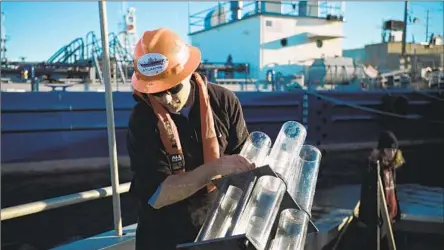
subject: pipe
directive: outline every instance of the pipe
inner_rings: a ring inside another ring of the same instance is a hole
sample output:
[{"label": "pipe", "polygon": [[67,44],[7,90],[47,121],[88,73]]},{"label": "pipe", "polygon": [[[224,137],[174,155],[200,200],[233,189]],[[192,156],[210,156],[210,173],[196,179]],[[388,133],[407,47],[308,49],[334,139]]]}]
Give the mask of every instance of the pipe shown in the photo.
[{"label": "pipe", "polygon": [[[58,208],[76,204],[98,199],[108,197],[112,195],[112,186],[109,186],[91,190],[77,193],[53,198],[43,200],[20,205],[1,209],[1,221],[3,221],[24,216]],[[121,185],[117,191],[120,193],[125,193],[129,191],[130,187],[130,182]]]},{"label": "pipe", "polygon": [[105,88],[107,122],[108,140],[111,181],[112,182],[113,200],[114,228],[117,236],[122,236],[123,231],[120,204],[120,197],[118,192],[119,184],[118,166],[116,142],[114,116],[113,102],[111,81],[110,64],[109,54],[108,31],[107,20],[106,1],[102,0],[99,3],[99,12],[103,57],[103,72]]},{"label": "pipe", "polygon": [[402,52],[401,54],[404,59],[404,65],[406,68],[406,57],[405,59],[406,53],[406,46],[407,40],[406,42],[407,31],[408,13],[408,1],[405,1],[404,8],[404,24],[402,38]]}]

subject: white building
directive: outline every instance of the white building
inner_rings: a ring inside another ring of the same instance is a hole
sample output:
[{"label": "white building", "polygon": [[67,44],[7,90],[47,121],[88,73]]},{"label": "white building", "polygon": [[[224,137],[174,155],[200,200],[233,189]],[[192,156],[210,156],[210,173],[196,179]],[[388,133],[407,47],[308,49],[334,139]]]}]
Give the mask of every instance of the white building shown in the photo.
[{"label": "white building", "polygon": [[267,70],[271,68],[285,75],[300,73],[307,66],[311,65],[314,59],[325,57],[342,56],[342,39],[343,7],[334,8],[340,12],[322,11],[326,8],[325,3],[300,1],[292,3],[288,1],[278,2],[261,1],[249,2],[242,5],[242,1],[233,1],[219,6],[208,12],[204,20],[206,26],[199,30],[190,32],[191,43],[202,50],[202,60],[212,63],[226,63],[228,55],[232,56],[234,63],[248,63],[250,67],[250,77],[258,79],[264,79]]}]

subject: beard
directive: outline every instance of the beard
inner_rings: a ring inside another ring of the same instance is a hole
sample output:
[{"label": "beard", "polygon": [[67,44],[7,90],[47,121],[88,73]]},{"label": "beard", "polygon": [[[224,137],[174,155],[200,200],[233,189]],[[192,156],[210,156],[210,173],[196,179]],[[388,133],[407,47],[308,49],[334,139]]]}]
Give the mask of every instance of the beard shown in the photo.
[{"label": "beard", "polygon": [[180,111],[182,109],[183,105],[182,106],[180,102],[176,103],[171,103],[167,105],[167,109],[171,112],[176,113]]}]

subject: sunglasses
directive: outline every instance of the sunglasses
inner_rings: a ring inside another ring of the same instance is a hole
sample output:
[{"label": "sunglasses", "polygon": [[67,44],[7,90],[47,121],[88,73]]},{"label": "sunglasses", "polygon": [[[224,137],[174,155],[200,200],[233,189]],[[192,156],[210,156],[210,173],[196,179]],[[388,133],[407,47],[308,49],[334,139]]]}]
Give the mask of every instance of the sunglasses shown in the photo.
[{"label": "sunglasses", "polygon": [[150,94],[157,97],[162,97],[167,94],[174,95],[178,93],[182,90],[183,86],[183,84],[181,83],[167,90],[161,92],[155,93]]}]

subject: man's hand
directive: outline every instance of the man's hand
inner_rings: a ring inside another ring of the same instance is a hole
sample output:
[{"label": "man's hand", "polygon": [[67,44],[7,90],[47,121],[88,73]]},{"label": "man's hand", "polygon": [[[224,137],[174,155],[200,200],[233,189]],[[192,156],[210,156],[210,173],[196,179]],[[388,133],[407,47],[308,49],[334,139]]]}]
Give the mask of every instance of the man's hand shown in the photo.
[{"label": "man's hand", "polygon": [[208,184],[209,181],[216,178],[221,175],[223,176],[247,171],[251,169],[255,168],[255,164],[249,162],[246,158],[239,155],[227,155],[229,156],[224,156],[214,161],[202,165],[192,171],[176,175],[170,175],[162,184],[160,193],[152,208],[159,209],[163,207],[177,202],[187,198],[203,187]]},{"label": "man's hand", "polygon": [[207,164],[205,164],[207,168],[211,168],[214,172],[216,176],[219,175],[224,176],[239,173],[248,171],[256,167],[254,163],[249,162],[245,157],[238,155],[225,155],[216,160],[211,162]]}]

